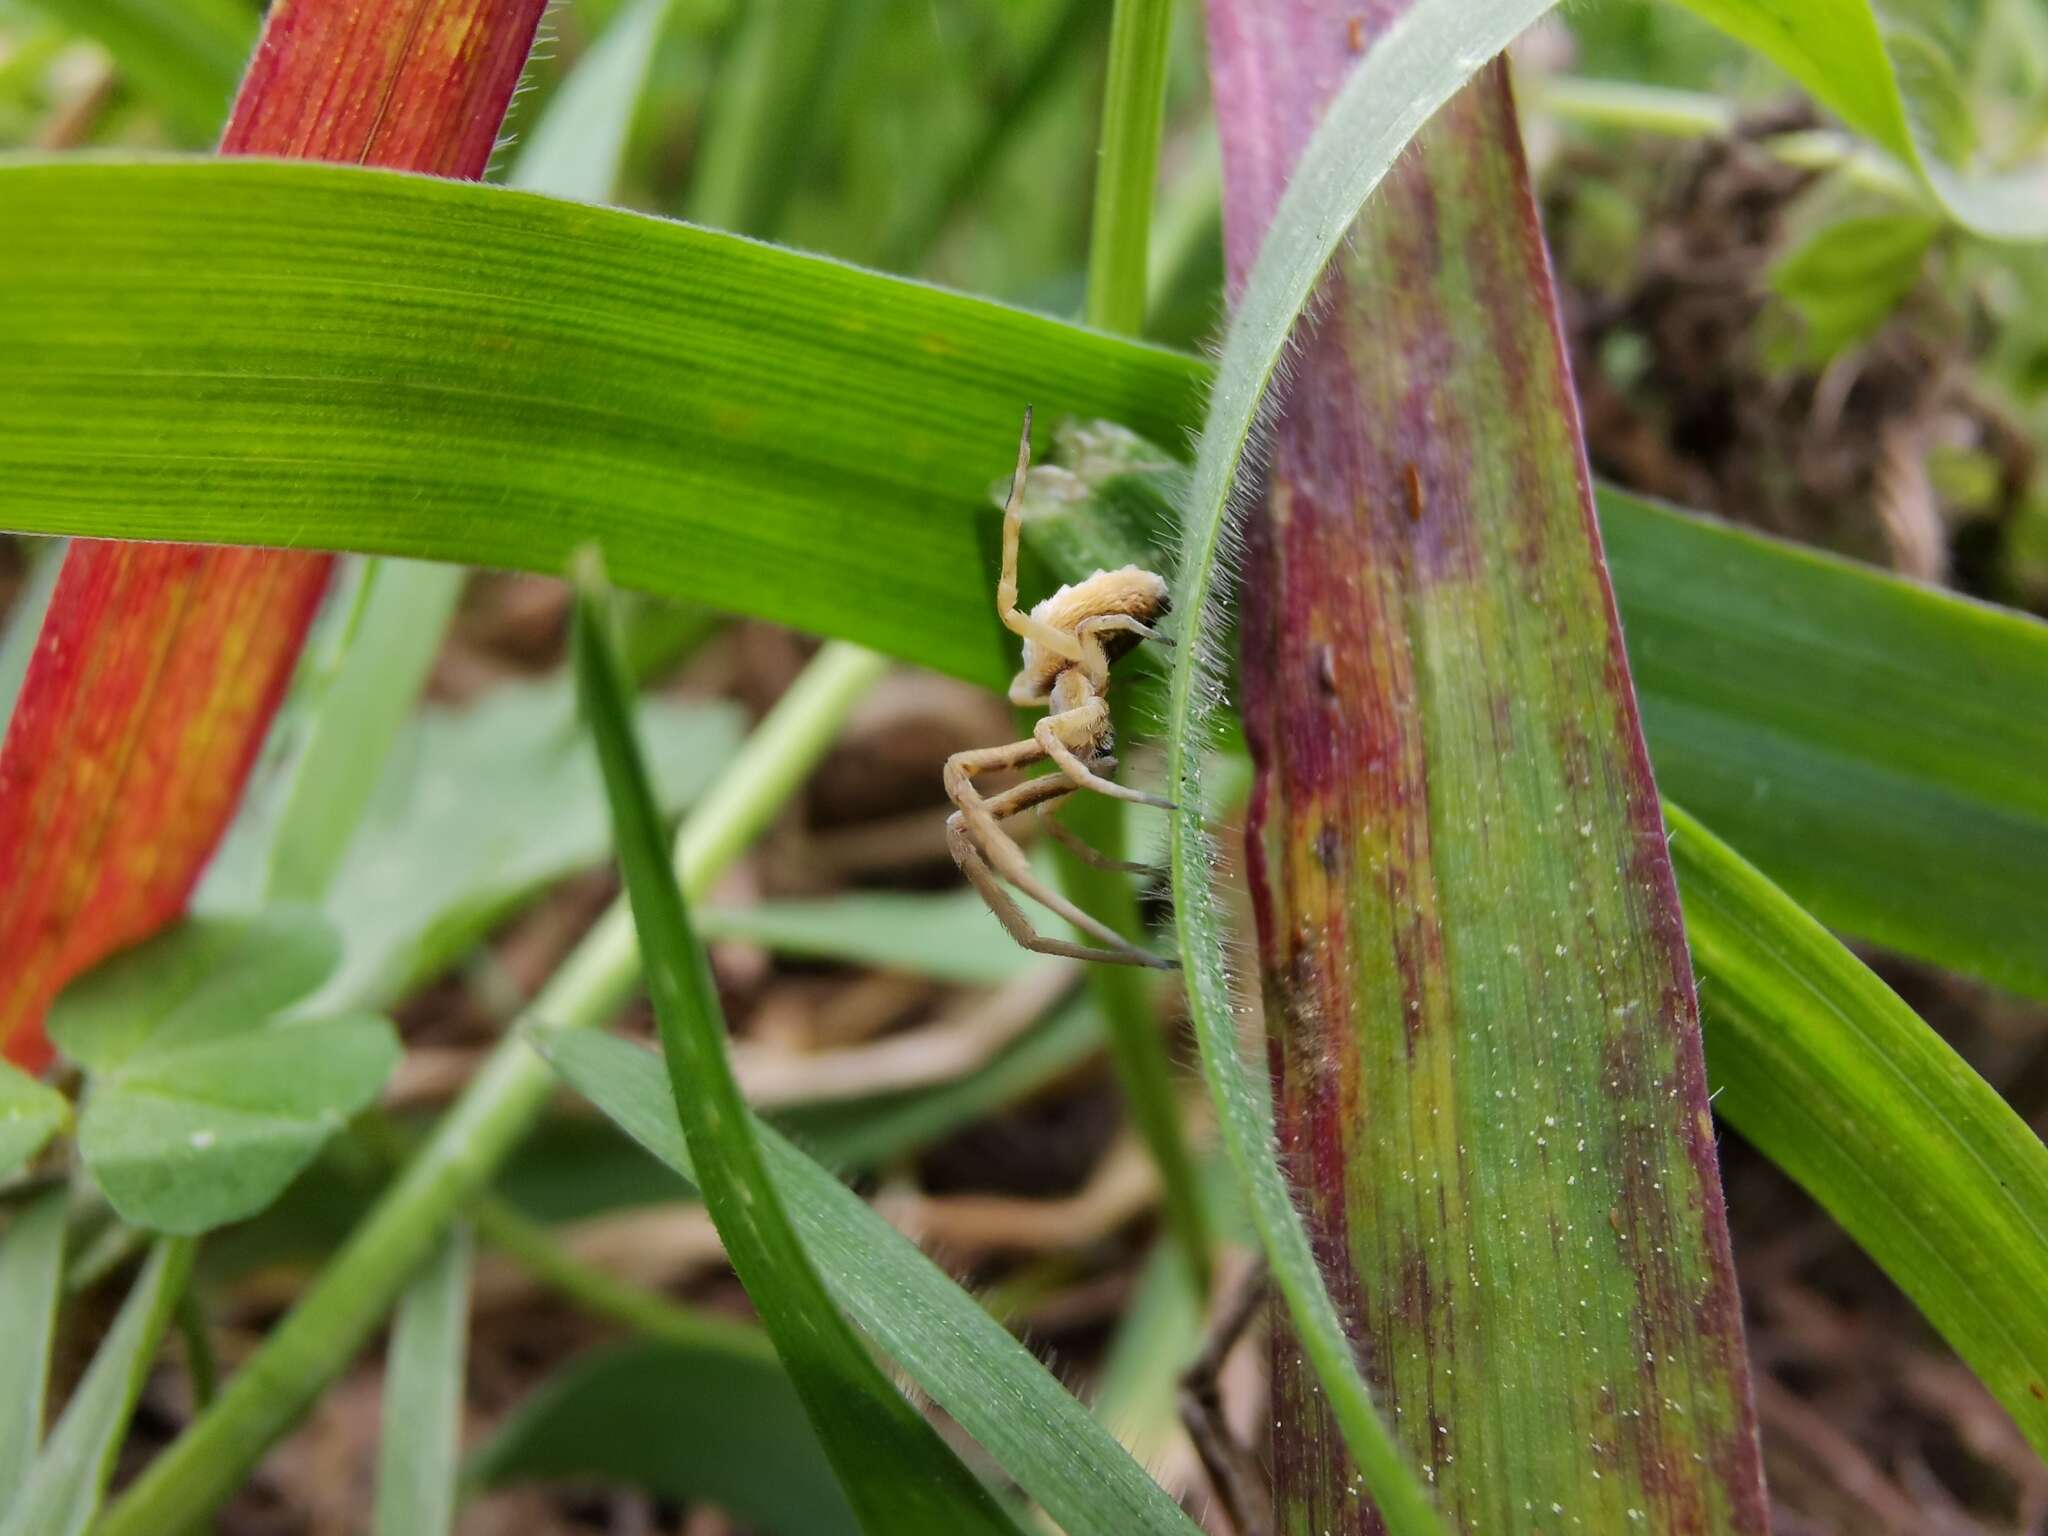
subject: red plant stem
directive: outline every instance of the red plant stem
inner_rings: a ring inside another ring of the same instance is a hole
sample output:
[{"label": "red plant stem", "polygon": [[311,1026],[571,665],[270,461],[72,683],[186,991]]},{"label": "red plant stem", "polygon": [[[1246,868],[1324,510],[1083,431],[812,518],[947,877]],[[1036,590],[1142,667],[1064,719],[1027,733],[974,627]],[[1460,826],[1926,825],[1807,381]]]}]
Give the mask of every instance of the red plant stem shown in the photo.
[{"label": "red plant stem", "polygon": [[[41,1017],[64,982],[115,950],[143,939],[178,916],[226,827],[288,682],[333,568],[331,556],[83,540],[70,547],[0,755],[0,1040],[8,1059],[33,1071],[50,1059]],[[270,155],[376,165],[470,179],[483,175],[546,0],[283,0],[270,11],[220,145],[222,154]]]},{"label": "red plant stem", "polygon": [[[1283,1150],[1333,1296],[1345,1311],[1370,1379],[1457,1530],[1765,1531],[1767,1517],[1681,916],[1597,533],[1555,300],[1503,65],[1494,64],[1438,114],[1382,185],[1324,280],[1277,403],[1264,506],[1249,519],[1241,619],[1244,725],[1257,770],[1248,851]],[[1325,103],[1404,1],[1209,0],[1210,55],[1224,155],[1228,268],[1239,285]],[[1359,1534],[1382,1529],[1298,1351],[1276,1338],[1276,1495],[1280,1529]]]}]

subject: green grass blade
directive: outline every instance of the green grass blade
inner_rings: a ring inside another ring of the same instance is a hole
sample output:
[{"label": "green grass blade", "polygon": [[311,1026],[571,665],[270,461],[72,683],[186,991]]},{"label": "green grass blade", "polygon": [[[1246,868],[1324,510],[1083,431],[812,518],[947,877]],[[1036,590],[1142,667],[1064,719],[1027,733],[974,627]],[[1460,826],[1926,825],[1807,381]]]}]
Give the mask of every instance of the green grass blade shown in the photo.
[{"label": "green grass blade", "polygon": [[457,1481],[469,1312],[471,1247],[465,1228],[451,1227],[400,1300],[386,1358],[373,1529],[377,1536],[444,1536],[452,1529]]},{"label": "green grass blade", "polygon": [[0,1331],[0,1510],[12,1505],[41,1442],[46,1389],[61,1286],[68,1191],[58,1186],[20,1209],[0,1235],[0,1317],[8,1321]]},{"label": "green grass blade", "polygon": [[[0,170],[11,235],[0,247],[0,284],[11,296],[0,331],[0,525],[18,530],[122,522],[131,534],[323,545],[346,523],[345,543],[372,554],[459,555],[467,563],[560,572],[580,545],[597,543],[613,580],[646,590],[691,596],[727,611],[755,611],[778,590],[781,620],[983,679],[1007,674],[1015,663],[988,597],[996,537],[982,494],[1012,456],[1020,408],[1118,419],[1161,441],[1191,417],[1203,373],[1198,362],[988,303],[672,223],[497,189],[325,166],[214,162],[143,166],[23,164]],[[240,294],[226,328],[216,296]]]},{"label": "green grass blade", "polygon": [[[848,1188],[776,1132],[759,1127],[770,1172],[826,1287],[867,1335],[940,1405],[1072,1536],[1196,1536],[1197,1527],[1034,1358],[962,1289]],[[546,1031],[535,1042],[567,1082],[656,1157],[687,1179],[696,1178],[661,1062],[649,1053],[614,1037]]]},{"label": "green grass blade", "polygon": [[777,1347],[864,1529],[875,1533],[1016,1532],[993,1498],[882,1374],[827,1296],[773,1185],[726,1052],[724,1024],[707,958],[693,932],[632,726],[631,690],[600,627],[594,602],[586,593],[573,610],[574,657],[580,696],[597,748],[615,823],[619,858],[631,904],[679,1121],[693,1150],[698,1185],[731,1261]]},{"label": "green grass blade", "polygon": [[[601,544],[613,577],[653,591],[870,643],[891,654],[999,687],[1016,661],[990,605],[998,522],[986,496],[1010,460],[1018,408],[1029,398],[1049,429],[1060,414],[1117,418],[1158,443],[1180,442],[1208,377],[1200,362],[940,291],[611,210],[577,209],[489,189],[313,166],[73,164],[0,168],[0,200],[16,219],[0,256],[0,410],[0,527],[118,537],[197,537],[405,554],[554,572],[580,542]],[[2048,884],[2029,875],[2048,850],[2038,764],[2048,752],[2048,642],[2042,626],[1714,524],[1675,517],[1607,492],[1602,522],[1658,775],[1701,816],[1832,924],[2039,997],[2048,994]],[[1881,705],[1899,678],[1912,707],[1873,709],[1834,743],[1802,709],[1843,689]],[[216,282],[239,291],[231,339],[217,326]],[[1892,880],[1893,857],[1940,878]],[[313,321],[333,343],[305,347]]]},{"label": "green grass blade", "polygon": [[1601,494],[1601,520],[1658,783],[1829,925],[2042,998],[2048,993],[2048,739],[2048,626],[2028,616],[1961,599],[1822,554],[1651,506],[1610,490]]},{"label": "green grass blade", "polygon": [[0,1523],[0,1536],[81,1536],[96,1511],[133,1410],[190,1269],[193,1247],[190,1239],[172,1238],[157,1241],[133,1284],[112,1328],[101,1342],[84,1377]]},{"label": "green grass blade", "polygon": [[930,190],[882,241],[877,265],[893,271],[916,272],[951,222],[991,180],[991,171],[1028,124],[1039,105],[1086,54],[1085,42],[1101,18],[1101,0],[1063,0],[1059,10],[1046,22],[1000,98],[990,103],[979,131],[953,154],[948,164],[930,177]]},{"label": "green grass blade", "polygon": [[1699,981],[1715,1110],[1806,1188],[1896,1281],[2012,1415],[2037,1451],[2048,1457],[2048,1310],[2036,1303],[2048,1293],[2048,1151],[2035,1131],[1925,1023],[1832,936],[1759,872],[1675,805],[1665,812]]},{"label": "green grass blade", "polygon": [[772,236],[802,178],[823,115],[820,104],[836,60],[847,51],[850,31],[861,19],[861,7],[848,0],[756,0],[737,10],[734,33],[720,63],[688,195],[688,215],[697,222],[747,235]]},{"label": "green grass blade", "polygon": [[[1166,0],[1116,0],[1112,22],[1090,245],[1085,317],[1090,326],[1135,336],[1145,321],[1149,229],[1158,165],[1174,6]],[[1197,1293],[1206,1293],[1210,1278],[1210,1237],[1157,1010],[1155,991],[1143,973],[1128,966],[1091,966],[1088,982],[1101,1006],[1127,1113],[1160,1172],[1168,1228],[1174,1233]],[[1128,874],[1097,866],[1063,843],[1053,853],[1067,897],[1141,948],[1146,944],[1135,884]],[[1064,827],[1111,862],[1128,859],[1122,806],[1104,797],[1082,794],[1060,812]],[[1118,734],[1126,734],[1133,715],[1127,696],[1116,705]]]},{"label": "green grass blade", "polygon": [[1168,0],[1115,0],[1089,255],[1087,318],[1091,325],[1120,334],[1138,335],[1145,321],[1150,225],[1157,176],[1174,5]]}]

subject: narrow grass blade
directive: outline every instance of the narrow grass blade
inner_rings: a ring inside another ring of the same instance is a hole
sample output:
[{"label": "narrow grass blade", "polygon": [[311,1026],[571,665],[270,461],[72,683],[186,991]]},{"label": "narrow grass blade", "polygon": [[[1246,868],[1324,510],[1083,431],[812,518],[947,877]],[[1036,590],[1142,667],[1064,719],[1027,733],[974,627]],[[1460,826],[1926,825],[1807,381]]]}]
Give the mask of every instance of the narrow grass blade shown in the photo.
[{"label": "narrow grass blade", "polygon": [[417,561],[369,561],[335,663],[319,685],[305,741],[292,760],[284,803],[272,833],[265,899],[318,903],[324,897],[369,804],[388,755],[416,701],[467,576],[460,567]]},{"label": "narrow grass blade", "polygon": [[1892,1276],[2012,1415],[2037,1451],[2048,1457],[2048,1312],[2034,1301],[2048,1294],[2048,1148],[2024,1120],[1871,972],[1765,877],[1676,806],[1665,806],[1700,991],[1715,1111],[1803,1185]]},{"label": "narrow grass blade", "polygon": [[862,20],[861,7],[848,0],[755,0],[735,13],[732,36],[720,64],[687,199],[689,216],[696,221],[746,235],[772,236],[807,167],[834,63],[847,49],[849,30]]},{"label": "narrow grass blade", "polygon": [[[866,1334],[963,1427],[1016,1482],[1071,1536],[1197,1536],[1194,1524],[1038,1362],[962,1289],[841,1182],[775,1132],[758,1127],[771,1174],[825,1285]],[[661,1062],[647,1051],[612,1037],[547,1031],[534,1040],[561,1076],[652,1154],[687,1179],[696,1178]]]},{"label": "narrow grass blade", "polygon": [[[0,845],[25,850],[0,898],[0,1053],[32,1068],[48,1059],[40,1014],[63,983],[110,952],[151,934],[181,910],[228,823],[329,579],[330,556],[80,543],[68,550],[49,618],[0,751]],[[221,154],[330,159],[472,178],[482,176],[546,0],[303,0],[272,11],[220,143]]]},{"label": "narrow grass blade", "polygon": [[930,176],[930,190],[882,241],[876,264],[888,270],[915,273],[950,223],[990,181],[992,169],[1027,126],[1040,103],[1087,54],[1086,42],[1101,22],[1101,0],[1063,0],[998,98],[989,102],[981,130],[956,151],[950,163]]},{"label": "narrow grass blade", "polygon": [[400,1300],[386,1358],[373,1530],[377,1536],[445,1536],[452,1528],[456,1498],[469,1311],[471,1244],[465,1227],[451,1227]]},{"label": "narrow grass blade", "polygon": [[620,864],[631,903],[679,1120],[695,1153],[696,1180],[735,1270],[760,1313],[865,1530],[877,1532],[1015,1532],[994,1499],[878,1369],[827,1295],[768,1175],[750,1117],[727,1058],[723,1020],[707,958],[692,929],[632,726],[630,688],[611,651],[591,596],[584,594],[574,609],[573,634],[579,693],[596,745],[616,828]]},{"label": "narrow grass blade", "polygon": [[0,1234],[0,1317],[8,1320],[0,1331],[0,1509],[12,1507],[40,1445],[51,1352],[61,1288],[68,1190],[59,1186],[19,1210]]},{"label": "narrow grass blade", "polygon": [[1829,925],[2039,997],[2048,997],[2048,760],[2048,626],[2031,617],[1958,598],[1825,555],[1602,492],[1601,522],[1658,783]]},{"label": "narrow grass blade", "polygon": [[[1145,319],[1149,227],[1156,182],[1174,7],[1165,0],[1117,0],[1113,14],[1098,157],[1085,312],[1087,323],[1107,331],[1136,336]],[[1160,1172],[1166,1215],[1197,1293],[1207,1292],[1211,1266],[1209,1233],[1152,987],[1144,973],[1129,966],[1097,965],[1089,968],[1088,983],[1101,1007],[1128,1117]],[[1147,944],[1135,885],[1129,874],[1110,866],[1129,859],[1122,806],[1106,797],[1081,794],[1060,811],[1060,822],[1078,843],[1096,849],[1104,864],[1083,858],[1078,847],[1062,842],[1053,853],[1063,891],[1074,904],[1142,948]],[[1134,713],[1128,692],[1113,703],[1115,732],[1126,736]],[[1083,580],[1102,565],[1075,572]]]},{"label": "narrow grass blade", "polygon": [[193,1249],[190,1239],[160,1239],[134,1281],[111,1330],[100,1343],[92,1363],[0,1523],[0,1536],[80,1536],[96,1512],[128,1422],[190,1269]]},{"label": "narrow grass blade", "polygon": [[[1199,362],[977,300],[673,223],[495,189],[325,167],[188,162],[144,166],[76,163],[0,166],[0,196],[15,221],[0,256],[0,477],[0,527],[342,547],[560,573],[576,549],[595,542],[619,583],[774,618],[982,680],[1007,679],[1015,651],[989,603],[999,542],[984,492],[1013,460],[1020,409],[1121,420],[1155,441],[1173,441],[1193,417],[1205,375]],[[237,293],[233,335],[219,329],[217,294]]]},{"label": "narrow grass blade", "polygon": [[1138,335],[1145,321],[1150,223],[1158,173],[1170,38],[1175,8],[1170,0],[1115,0],[1089,257],[1087,318],[1091,325],[1120,334]]},{"label": "narrow grass blade", "polygon": [[[579,541],[602,544],[612,573],[651,590],[869,642],[891,654],[1000,687],[1016,660],[990,606],[998,522],[987,506],[1026,398],[1049,425],[1061,414],[1121,419],[1157,443],[1178,442],[1207,376],[1200,363],[965,298],[636,216],[315,167],[70,165],[0,169],[0,192],[20,224],[0,250],[0,286],[23,297],[0,320],[0,526],[143,537],[274,540],[553,571]],[[2048,632],[2040,623],[1606,491],[1600,513],[1655,764],[1676,795],[1833,925],[2040,997],[2048,993],[2048,885],[2032,873],[2047,856]],[[227,353],[202,323],[214,273],[238,285],[249,329]],[[303,351],[306,316],[347,342],[344,355]],[[784,391],[784,374],[755,367],[765,346],[818,388]],[[399,268],[450,300],[431,304],[387,280]],[[169,443],[204,456],[207,473],[187,475]],[[748,435],[734,440],[726,402],[744,402]],[[421,357],[461,359],[429,386]],[[1895,881],[1896,859],[1940,878]],[[435,488],[431,511],[409,498],[419,484]],[[487,394],[469,388],[482,357]]]}]

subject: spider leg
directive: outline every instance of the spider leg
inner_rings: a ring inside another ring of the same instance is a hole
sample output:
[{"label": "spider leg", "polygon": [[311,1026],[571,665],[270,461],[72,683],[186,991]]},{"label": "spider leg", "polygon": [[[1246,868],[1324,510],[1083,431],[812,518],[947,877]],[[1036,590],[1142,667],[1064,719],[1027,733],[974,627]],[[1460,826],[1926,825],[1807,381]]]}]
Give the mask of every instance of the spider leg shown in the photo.
[{"label": "spider leg", "polygon": [[[1094,867],[1117,872],[1148,875],[1156,873],[1156,866],[1145,862],[1110,859],[1059,821],[1053,812],[1059,804],[1077,791],[1077,787],[1064,776],[1057,774],[1030,779],[983,801],[993,819],[999,821],[1027,810],[1034,810],[1040,828]],[[1114,770],[1116,758],[1104,755],[1093,760],[1090,766],[1103,774]]]},{"label": "spider leg", "polygon": [[947,822],[948,844],[958,865],[1004,928],[1019,945],[1030,951],[1080,960],[1122,964],[1161,965],[1160,960],[1119,940],[1120,948],[1096,948],[1040,936],[1031,926],[1029,920],[1006,891],[981,856],[963,820],[957,814]]},{"label": "spider leg", "polygon": [[1082,620],[1076,626],[1076,634],[1085,636],[1109,632],[1125,632],[1170,648],[1174,643],[1171,639],[1132,616],[1120,614],[1107,614]]},{"label": "spider leg", "polygon": [[1178,961],[1155,955],[1135,944],[1044,883],[1012,838],[978,807],[972,811],[963,807],[964,831],[989,865],[1015,888],[1117,952],[1123,961],[1165,969],[1177,968]]},{"label": "spider leg", "polygon": [[[998,809],[1004,816],[1071,792],[1072,786],[1055,776],[1029,780],[990,799],[979,795],[971,780],[980,771],[1022,767],[1045,755],[1036,738],[997,747],[960,752],[948,759],[944,774],[945,788],[958,810],[947,822],[949,851],[1006,929],[1023,946],[1038,952],[1169,969],[1177,968],[1178,961],[1149,953],[1044,884],[1010,835],[998,824]],[[1024,893],[1109,947],[1098,951],[1040,937],[995,878],[995,871]]]},{"label": "spider leg", "polygon": [[1073,708],[1047,717],[1034,728],[1034,740],[1078,788],[1092,789],[1110,797],[1169,810],[1178,810],[1174,802],[1103,778],[1077,755],[1065,734],[1070,732],[1089,744],[1101,739],[1107,719],[1107,703],[1096,696]]},{"label": "spider leg", "polygon": [[[1110,858],[1063,824],[1052,812],[1056,802],[1049,800],[1036,806],[1038,822],[1045,832],[1068,848],[1085,862],[1096,868],[1110,871],[1137,874],[1155,874],[1155,866],[1145,862]],[[1067,782],[1065,792],[1074,793],[1074,786]]]},{"label": "spider leg", "polygon": [[1021,530],[1021,508],[1030,458],[1031,409],[1027,406],[1020,438],[1017,465],[1004,511],[1001,568],[998,581],[996,603],[1001,622],[1015,634],[1070,662],[1082,660],[1082,645],[1075,636],[1054,627],[1017,607],[1017,570]]}]

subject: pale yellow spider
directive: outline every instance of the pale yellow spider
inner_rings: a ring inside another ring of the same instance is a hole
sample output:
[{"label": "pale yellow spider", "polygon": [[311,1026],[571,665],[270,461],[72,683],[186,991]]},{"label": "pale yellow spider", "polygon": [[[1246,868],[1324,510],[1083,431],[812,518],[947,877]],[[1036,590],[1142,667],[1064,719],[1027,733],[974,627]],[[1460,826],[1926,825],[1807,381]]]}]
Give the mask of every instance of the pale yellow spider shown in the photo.
[{"label": "pale yellow spider", "polygon": [[[1172,802],[1103,777],[1114,768],[1111,714],[1106,700],[1110,663],[1142,639],[1164,640],[1150,625],[1170,609],[1168,586],[1159,575],[1132,564],[1061,588],[1027,613],[1017,608],[1017,565],[1021,527],[1020,512],[1030,455],[1031,411],[1026,409],[1014,477],[1004,510],[1002,562],[995,603],[1003,624],[1022,638],[1022,667],[1010,685],[1009,700],[1020,706],[1047,705],[1051,711],[1026,741],[954,754],[944,766],[947,797],[959,808],[947,821],[948,845],[958,865],[1014,939],[1030,951],[1082,959],[1174,969],[1178,962],[1142,949],[1044,884],[1001,821],[1036,807],[1045,826],[1097,867],[1141,872],[1146,866],[1107,859],[1044,813],[1080,788],[1129,801],[1173,810]],[[997,878],[997,874],[1108,947],[1091,947],[1040,936]],[[972,783],[979,772],[1022,768],[1047,758],[1061,770],[984,798]]]}]

